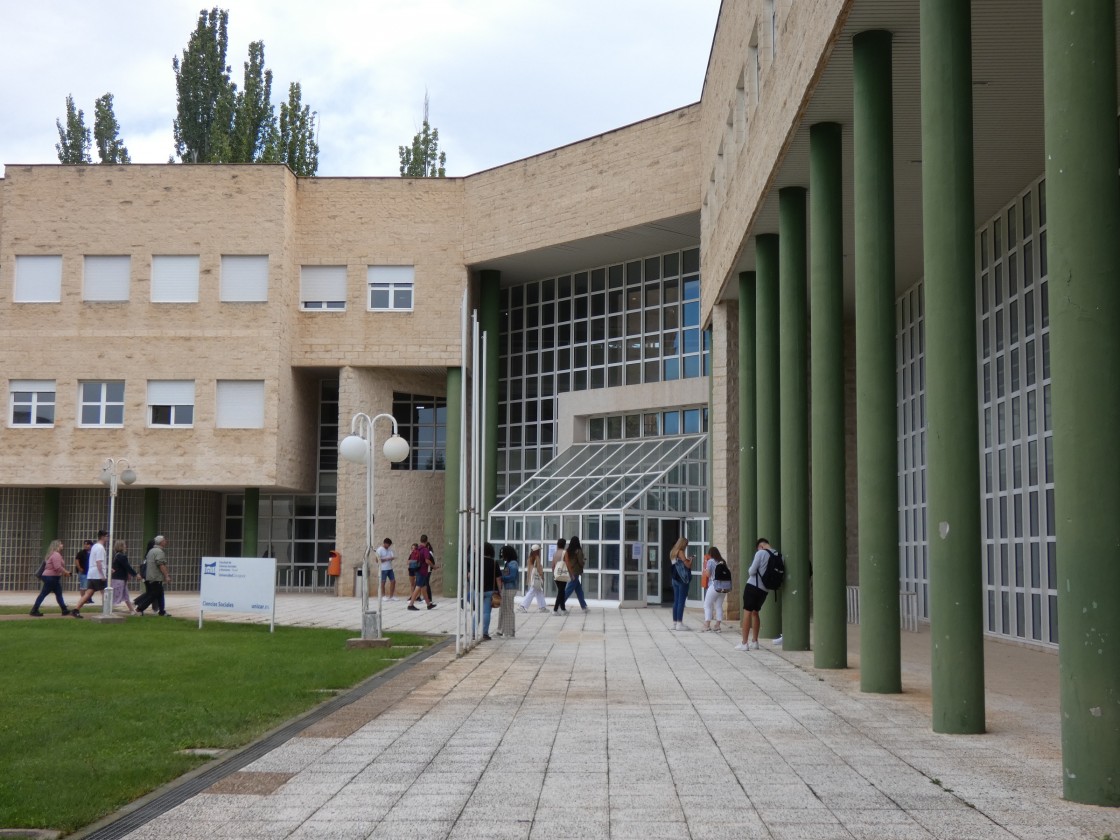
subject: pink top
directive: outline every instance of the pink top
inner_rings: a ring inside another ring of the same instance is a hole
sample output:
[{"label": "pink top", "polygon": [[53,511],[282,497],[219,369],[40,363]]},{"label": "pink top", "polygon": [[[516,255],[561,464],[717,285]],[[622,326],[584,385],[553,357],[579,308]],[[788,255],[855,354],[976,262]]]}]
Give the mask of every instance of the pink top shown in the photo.
[{"label": "pink top", "polygon": [[55,551],[49,555],[46,561],[46,565],[43,574],[45,576],[61,577],[65,571],[65,562],[62,556],[59,552]]}]

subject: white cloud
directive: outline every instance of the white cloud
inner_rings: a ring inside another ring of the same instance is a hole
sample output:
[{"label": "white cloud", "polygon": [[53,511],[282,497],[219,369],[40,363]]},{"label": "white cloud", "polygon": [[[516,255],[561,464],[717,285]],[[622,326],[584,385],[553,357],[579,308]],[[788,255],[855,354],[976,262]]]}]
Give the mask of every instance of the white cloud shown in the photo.
[{"label": "white cloud", "polygon": [[[431,114],[452,175],[462,175],[547,150],[698,100],[720,0],[371,0],[361,4],[346,0],[230,0],[219,5],[230,10],[228,62],[239,81],[250,40],[264,40],[267,66],[274,70],[273,101],[286,100],[289,81],[300,81],[304,102],[320,113],[321,175],[397,175],[399,146],[410,142],[421,121],[425,89],[431,97]],[[56,120],[64,115],[66,94],[72,93],[92,129],[94,98],[112,91],[121,134],[135,162],[165,163],[171,153],[175,95],[171,58],[180,53],[196,23],[200,6],[197,0],[119,0],[100,5],[62,0],[45,4],[5,4],[0,49],[0,164],[55,163]]]}]

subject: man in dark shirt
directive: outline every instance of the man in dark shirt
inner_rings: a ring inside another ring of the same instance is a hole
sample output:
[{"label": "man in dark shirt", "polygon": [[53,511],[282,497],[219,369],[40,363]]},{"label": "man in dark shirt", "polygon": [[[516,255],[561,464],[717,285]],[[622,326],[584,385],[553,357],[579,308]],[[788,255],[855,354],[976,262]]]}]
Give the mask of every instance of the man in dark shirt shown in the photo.
[{"label": "man in dark shirt", "polygon": [[83,541],[83,546],[81,550],[76,553],[75,560],[74,572],[78,577],[78,587],[80,595],[84,595],[88,588],[88,567],[90,552],[93,542],[87,539]]},{"label": "man in dark shirt", "polygon": [[497,569],[495,549],[491,543],[487,542],[484,546],[482,569],[482,584],[483,640],[490,640],[489,629],[492,607],[492,597],[498,586],[497,579]]}]

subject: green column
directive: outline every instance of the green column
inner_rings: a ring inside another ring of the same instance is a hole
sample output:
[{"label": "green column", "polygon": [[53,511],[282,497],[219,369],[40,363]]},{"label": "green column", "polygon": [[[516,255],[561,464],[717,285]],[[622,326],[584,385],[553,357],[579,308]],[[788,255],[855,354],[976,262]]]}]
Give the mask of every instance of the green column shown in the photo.
[{"label": "green column", "polygon": [[807,296],[807,231],[806,190],[798,186],[779,190],[779,338],[780,370],[779,381],[781,477],[781,524],[779,544],[787,563],[787,579],[780,593],[782,603],[784,647],[788,650],[809,650],[809,572],[810,552],[808,423]]},{"label": "green column", "polygon": [[1118,155],[1116,125],[1115,3],[1098,0],[1043,0],[1043,26],[1046,169],[1056,526],[1058,557],[1058,610],[1064,798],[1100,806],[1120,806],[1120,577],[1120,440],[1120,333],[1115,326],[1120,318],[1120,196],[1117,189]]},{"label": "green column", "polygon": [[[901,691],[901,662],[900,657],[897,438],[894,323],[895,283],[892,82],[891,33],[883,31],[866,31],[853,38],[854,92],[853,132],[855,265],[857,478],[859,550],[861,690],[868,692],[891,693]],[[968,383],[975,391],[975,374]]]},{"label": "green column", "polygon": [[485,427],[483,431],[483,444],[487,461],[486,472],[483,478],[483,516],[497,503],[497,469],[499,386],[499,336],[501,320],[500,305],[500,272],[495,270],[481,270],[481,290],[480,331],[487,333],[487,345],[485,363],[486,398],[485,403]]},{"label": "green column", "polygon": [[159,510],[160,492],[158,488],[150,487],[143,490],[143,535],[145,545],[156,536],[160,535],[159,528]]},{"label": "green column", "polygon": [[932,727],[935,732],[966,734],[985,731],[983,644],[981,494],[979,469],[976,320],[976,291],[971,50],[971,4],[966,0],[922,0],[920,7],[923,232],[924,258],[928,550],[929,554],[932,703]]},{"label": "green column", "polygon": [[[757,515],[758,533],[748,536],[749,549],[753,553],[755,538],[764,536],[776,545],[781,533],[781,498],[779,383],[779,237],[773,233],[756,236],[756,331],[756,379]],[[774,638],[782,633],[782,606],[779,598],[770,595],[760,612],[760,637]]]},{"label": "green column", "polygon": [[842,170],[841,126],[836,123],[818,123],[810,127],[810,218],[811,240],[810,346],[811,368],[812,533],[814,636],[814,663],[817,668],[847,668],[846,582],[846,528],[844,388],[844,308]]},{"label": "green column", "polygon": [[461,464],[462,397],[462,370],[459,366],[447,369],[446,395],[447,399],[444,487],[444,519],[443,528],[444,536],[442,550],[438,555],[442,570],[444,596],[453,596],[457,594],[457,573],[459,546],[459,525]]},{"label": "green column", "polygon": [[245,488],[244,495],[242,550],[242,557],[256,557],[258,553],[258,545],[260,494],[259,488]]},{"label": "green column", "polygon": [[59,538],[60,502],[60,488],[44,488],[42,492],[42,509],[41,542],[42,553],[44,556],[52,541]]},{"label": "green column", "polygon": [[740,591],[746,581],[758,532],[757,457],[756,440],[756,371],[755,272],[741,272],[738,277],[739,304],[738,309],[738,336],[739,490],[738,530],[739,534],[739,571]]}]

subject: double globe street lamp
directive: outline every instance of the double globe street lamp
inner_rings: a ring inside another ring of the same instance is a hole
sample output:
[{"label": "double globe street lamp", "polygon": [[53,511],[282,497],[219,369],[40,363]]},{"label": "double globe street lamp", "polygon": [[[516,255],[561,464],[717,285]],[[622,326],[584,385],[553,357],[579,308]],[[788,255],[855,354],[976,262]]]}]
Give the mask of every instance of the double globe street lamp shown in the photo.
[{"label": "double globe street lamp", "polygon": [[390,462],[399,463],[408,457],[410,449],[408,442],[400,436],[396,419],[390,413],[382,413],[372,417],[359,411],[351,420],[351,434],[339,442],[339,453],[342,458],[352,463],[366,465],[366,546],[362,562],[361,599],[362,621],[360,639],[350,641],[351,646],[379,646],[385,644],[381,631],[382,591],[379,573],[377,577],[378,604],[376,613],[369,611],[370,558],[374,547],[374,466],[372,452],[375,422],[383,418],[392,421],[392,436],[384,444],[383,453]]},{"label": "double globe street lamp", "polygon": [[106,589],[102,592],[103,598],[101,621],[111,620],[113,615],[114,598],[111,575],[113,556],[115,512],[115,506],[119,484],[131,485],[136,481],[137,475],[127,458],[107,458],[101,468],[99,480],[108,487],[110,495],[108,533],[108,544],[106,554],[106,566],[104,570]]}]

